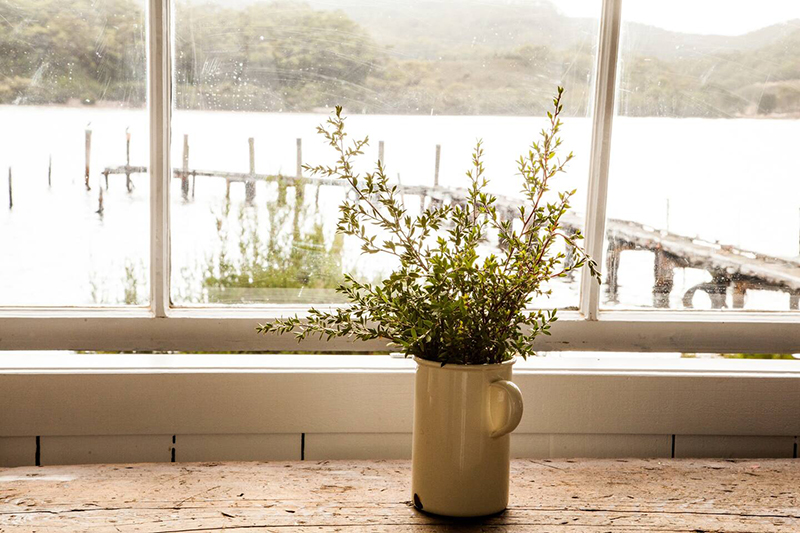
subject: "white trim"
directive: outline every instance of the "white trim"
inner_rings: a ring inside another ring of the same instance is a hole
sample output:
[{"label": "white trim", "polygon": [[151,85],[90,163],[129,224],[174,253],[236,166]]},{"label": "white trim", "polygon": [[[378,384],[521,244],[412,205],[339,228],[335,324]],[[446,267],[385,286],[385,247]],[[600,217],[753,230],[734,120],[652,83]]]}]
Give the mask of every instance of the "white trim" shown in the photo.
[{"label": "white trim", "polygon": [[[292,334],[261,336],[255,332],[256,325],[280,314],[274,309],[234,309],[171,310],[169,318],[154,318],[145,310],[26,310],[22,316],[15,316],[13,311],[0,313],[0,350],[86,350],[109,351],[249,351],[280,352],[303,351],[356,353],[393,350],[383,341],[359,342],[349,339],[321,340],[315,337],[298,344]],[[714,353],[800,353],[800,315],[776,313],[718,312],[635,312],[601,312],[597,321],[585,320],[576,313],[562,313],[552,328],[552,336],[537,336],[536,345],[538,350],[557,351],[669,352]]]},{"label": "white trim", "polygon": [[[399,354],[385,355],[341,354],[314,355],[306,354],[124,354],[81,354],[53,351],[0,352],[0,374],[122,374],[129,373],[148,374],[215,373],[221,371],[228,373],[367,372],[396,372],[407,373],[415,368],[414,361]],[[618,375],[623,374],[645,376],[665,375],[680,376],[741,376],[800,377],[800,363],[790,360],[761,360],[706,358],[682,358],[680,353],[662,353],[648,356],[594,352],[573,352],[562,356],[552,353],[547,356],[516,360],[514,368],[515,373],[535,372],[545,374]]]},{"label": "white trim", "polygon": [[[588,184],[585,235],[586,250],[598,263],[602,261],[604,242],[611,140],[614,115],[617,64],[621,21],[621,0],[604,0],[601,13],[595,85],[595,97],[593,107],[593,123]],[[580,310],[588,320],[597,320],[600,290],[599,284],[593,280],[588,269],[583,269],[581,281],[580,302]]]},{"label": "white trim", "polygon": [[169,284],[170,249],[169,244],[169,181],[172,174],[170,156],[172,76],[171,53],[171,0],[149,0],[148,28],[149,66],[150,154],[151,204],[150,208],[151,232],[150,262],[151,308],[155,317],[166,317],[170,305]]}]

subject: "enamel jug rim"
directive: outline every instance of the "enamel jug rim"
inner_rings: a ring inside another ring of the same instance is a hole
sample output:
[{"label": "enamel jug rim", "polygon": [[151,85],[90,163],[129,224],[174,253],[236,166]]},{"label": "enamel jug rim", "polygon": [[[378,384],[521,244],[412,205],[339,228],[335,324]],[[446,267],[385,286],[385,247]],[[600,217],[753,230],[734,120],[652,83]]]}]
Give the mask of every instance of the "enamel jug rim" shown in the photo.
[{"label": "enamel jug rim", "polygon": [[510,359],[501,363],[473,365],[465,364],[447,364],[443,366],[440,362],[424,359],[414,356],[413,359],[418,365],[439,368],[445,370],[476,371],[486,371],[493,370],[513,365],[516,361],[516,356]]}]

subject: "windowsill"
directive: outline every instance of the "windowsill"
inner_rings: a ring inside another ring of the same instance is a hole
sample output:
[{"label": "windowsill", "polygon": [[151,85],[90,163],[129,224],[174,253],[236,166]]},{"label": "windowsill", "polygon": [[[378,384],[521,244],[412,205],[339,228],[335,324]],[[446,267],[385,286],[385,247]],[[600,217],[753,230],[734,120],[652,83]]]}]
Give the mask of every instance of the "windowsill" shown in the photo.
[{"label": "windowsill", "polygon": [[[348,373],[371,372],[413,372],[414,362],[400,356],[370,355],[248,354],[80,354],[72,352],[44,351],[13,351],[0,353],[0,374],[108,374],[131,373],[147,374],[178,373],[282,373],[325,372]],[[630,353],[609,355],[592,352],[585,352],[578,354],[558,354],[518,361],[514,371],[521,374],[541,373],[586,375],[611,374],[658,375],[663,374],[776,376],[785,377],[800,377],[800,360],[757,360],[737,359],[681,358],[679,353],[646,354]]]}]

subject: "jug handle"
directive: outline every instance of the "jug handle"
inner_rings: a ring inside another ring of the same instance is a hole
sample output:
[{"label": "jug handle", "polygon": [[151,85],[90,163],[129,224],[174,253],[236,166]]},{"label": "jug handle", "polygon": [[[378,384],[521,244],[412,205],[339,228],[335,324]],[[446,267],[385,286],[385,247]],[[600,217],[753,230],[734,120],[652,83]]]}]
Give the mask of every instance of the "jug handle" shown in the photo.
[{"label": "jug handle", "polygon": [[517,427],[521,420],[523,412],[523,401],[522,394],[517,385],[510,381],[506,380],[499,380],[490,384],[490,387],[500,389],[505,393],[509,401],[509,407],[508,418],[502,426],[491,433],[491,437],[496,438],[501,437],[510,433]]}]

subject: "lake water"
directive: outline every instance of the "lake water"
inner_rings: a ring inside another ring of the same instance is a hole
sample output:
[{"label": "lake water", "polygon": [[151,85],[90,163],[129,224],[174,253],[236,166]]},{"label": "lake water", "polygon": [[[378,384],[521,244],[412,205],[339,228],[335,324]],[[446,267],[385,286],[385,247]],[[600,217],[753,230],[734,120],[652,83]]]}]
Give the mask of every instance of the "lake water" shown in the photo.
[{"label": "lake water", "polygon": [[[126,192],[124,176],[111,176],[109,190],[103,190],[104,214],[97,214],[102,168],[125,164],[125,129],[132,134],[131,164],[148,165],[147,116],[144,110],[0,106],[0,305],[80,305],[123,302],[126,275],[138,280],[138,294],[146,296],[149,243],[149,177],[135,175],[133,193]],[[800,228],[800,120],[622,118],[615,120],[608,215],[768,254],[797,257]],[[354,136],[369,134],[372,141],[367,159],[375,161],[379,139],[384,141],[389,176],[408,184],[433,184],[436,144],[441,145],[440,184],[463,187],[476,138],[485,140],[485,163],[494,191],[512,195],[519,188],[515,162],[545,124],[541,119],[518,117],[356,116],[347,119]],[[302,139],[304,163],[331,162],[332,154],[313,130],[327,118],[325,114],[284,114],[180,111],[175,114],[173,164],[180,167],[183,135],[189,134],[190,168],[247,172],[249,165],[247,138],[254,137],[257,172],[295,174],[297,137]],[[172,180],[173,284],[179,288],[195,283],[205,259],[219,248],[215,223],[225,204],[225,180],[198,177],[194,200],[182,201],[179,180]],[[591,124],[588,118],[566,118],[563,133],[566,151],[573,150],[577,156],[556,188],[579,188],[573,208],[584,212]],[[623,255],[620,271],[620,307],[651,306],[652,253],[628,252]],[[746,309],[788,309],[788,295],[755,290],[748,294]],[[673,307],[679,307],[684,290],[710,277],[703,271],[687,270],[676,273]],[[340,193],[324,187],[320,196],[320,216],[326,219],[326,234],[331,235]],[[557,284],[551,305],[567,306],[577,304],[577,282]],[[347,264],[367,274],[384,271],[390,263],[372,258],[366,263],[348,248]],[[85,129],[92,129],[90,192],[83,186]],[[264,213],[266,201],[274,196],[275,190],[259,183],[254,209]],[[231,185],[232,212],[244,203],[244,185]],[[9,210],[6,192],[8,166],[12,167],[14,207]],[[52,185],[48,185],[48,159],[52,157]],[[706,306],[699,295],[696,306]]]}]

